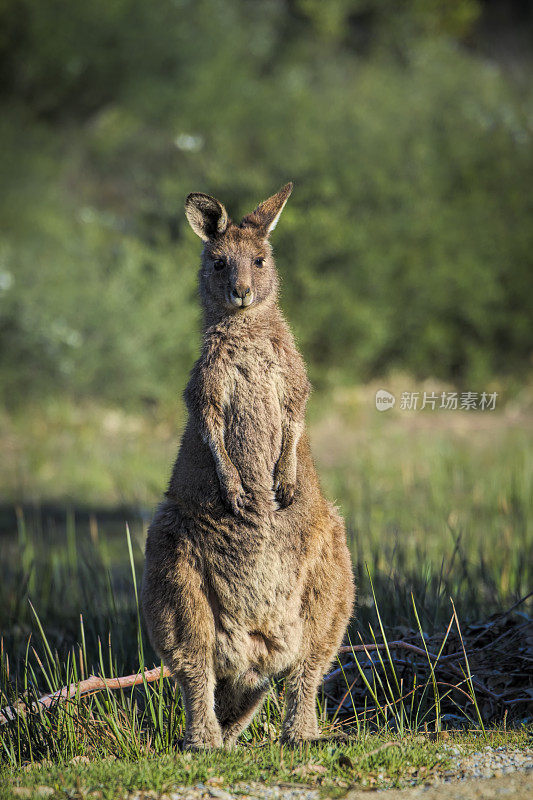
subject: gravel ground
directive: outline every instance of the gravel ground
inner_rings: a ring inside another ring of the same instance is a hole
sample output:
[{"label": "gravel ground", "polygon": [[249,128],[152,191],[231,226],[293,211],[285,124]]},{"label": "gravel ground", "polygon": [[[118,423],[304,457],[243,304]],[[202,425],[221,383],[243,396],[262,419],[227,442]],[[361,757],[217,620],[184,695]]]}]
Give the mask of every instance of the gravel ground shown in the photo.
[{"label": "gravel ground", "polygon": [[[447,746],[453,761],[453,767],[431,776],[430,783],[400,790],[388,789],[377,791],[386,800],[457,800],[533,800],[533,749],[516,749],[505,747],[487,747],[466,756],[455,746]],[[178,788],[173,792],[163,796],[160,800],[318,800],[322,796],[319,789],[282,783],[268,786],[257,782],[237,784],[227,790],[211,785],[200,784],[190,787]],[[368,800],[368,790],[355,787],[346,794],[346,800]],[[128,800],[148,800],[150,793],[130,794]]]},{"label": "gravel ground", "polygon": [[[461,781],[414,787],[406,790],[389,790],[378,793],[385,800],[533,800],[533,776],[530,770],[514,772],[505,776],[483,779],[470,779]],[[368,800],[368,792],[357,790],[348,793],[344,800]]]},{"label": "gravel ground", "polygon": [[453,770],[445,773],[445,777],[473,778],[487,778],[500,777],[519,770],[526,771],[533,783],[533,748],[525,750],[502,747],[495,748],[487,747],[482,750],[462,757],[458,748],[450,747],[456,763]]}]

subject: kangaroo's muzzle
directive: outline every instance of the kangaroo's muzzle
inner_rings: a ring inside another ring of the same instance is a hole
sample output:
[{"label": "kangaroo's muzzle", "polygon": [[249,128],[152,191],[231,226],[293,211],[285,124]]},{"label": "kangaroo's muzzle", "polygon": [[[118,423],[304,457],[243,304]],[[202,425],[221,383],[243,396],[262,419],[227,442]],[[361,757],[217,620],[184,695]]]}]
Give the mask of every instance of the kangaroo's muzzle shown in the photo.
[{"label": "kangaroo's muzzle", "polygon": [[252,304],[254,298],[252,290],[249,286],[236,285],[231,291],[229,295],[229,300],[230,304],[236,307],[246,307]]}]

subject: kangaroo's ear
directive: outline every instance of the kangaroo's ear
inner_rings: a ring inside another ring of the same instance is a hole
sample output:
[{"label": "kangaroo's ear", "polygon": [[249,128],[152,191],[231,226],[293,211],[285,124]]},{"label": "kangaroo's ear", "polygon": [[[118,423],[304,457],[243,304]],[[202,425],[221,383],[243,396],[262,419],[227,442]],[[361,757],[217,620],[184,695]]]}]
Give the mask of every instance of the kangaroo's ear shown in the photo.
[{"label": "kangaroo's ear", "polygon": [[244,217],[241,223],[241,227],[255,227],[262,231],[266,237],[275,227],[283,209],[292,191],[293,185],[290,181],[276,194],[264,201],[250,214]]},{"label": "kangaroo's ear", "polygon": [[212,197],[202,193],[192,193],[187,196],[185,204],[185,212],[190,225],[193,230],[202,240],[207,241],[211,240],[224,233],[228,226],[229,222],[229,218],[225,208],[219,201]]}]

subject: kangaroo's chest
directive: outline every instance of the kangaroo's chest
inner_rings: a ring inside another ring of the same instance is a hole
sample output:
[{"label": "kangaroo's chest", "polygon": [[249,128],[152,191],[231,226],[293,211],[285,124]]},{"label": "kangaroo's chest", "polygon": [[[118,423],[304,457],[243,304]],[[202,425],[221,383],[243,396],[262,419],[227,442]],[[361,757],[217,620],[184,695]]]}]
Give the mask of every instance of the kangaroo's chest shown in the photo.
[{"label": "kangaroo's chest", "polygon": [[240,350],[229,365],[225,398],[225,444],[229,455],[236,467],[245,474],[242,477],[257,481],[272,473],[274,465],[279,457],[282,441],[282,401],[284,389],[281,367],[274,356],[273,351],[267,347],[248,347]]}]

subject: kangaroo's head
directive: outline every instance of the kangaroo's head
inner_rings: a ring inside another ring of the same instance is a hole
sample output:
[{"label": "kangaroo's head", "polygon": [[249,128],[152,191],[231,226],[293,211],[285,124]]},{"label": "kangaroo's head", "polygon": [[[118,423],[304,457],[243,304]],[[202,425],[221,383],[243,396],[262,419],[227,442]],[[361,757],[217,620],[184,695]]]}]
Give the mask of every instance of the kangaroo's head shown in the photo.
[{"label": "kangaroo's head", "polygon": [[234,224],[230,219],[223,205],[214,198],[202,193],[188,194],[185,205],[186,216],[193,230],[205,242],[200,273],[200,290],[205,311],[209,318],[218,318],[231,314],[246,314],[251,310],[276,302],[278,279],[268,238],[275,226],[292,190],[292,183],[288,183],[279,192],[263,202],[251,213],[244,217],[240,224]]}]

